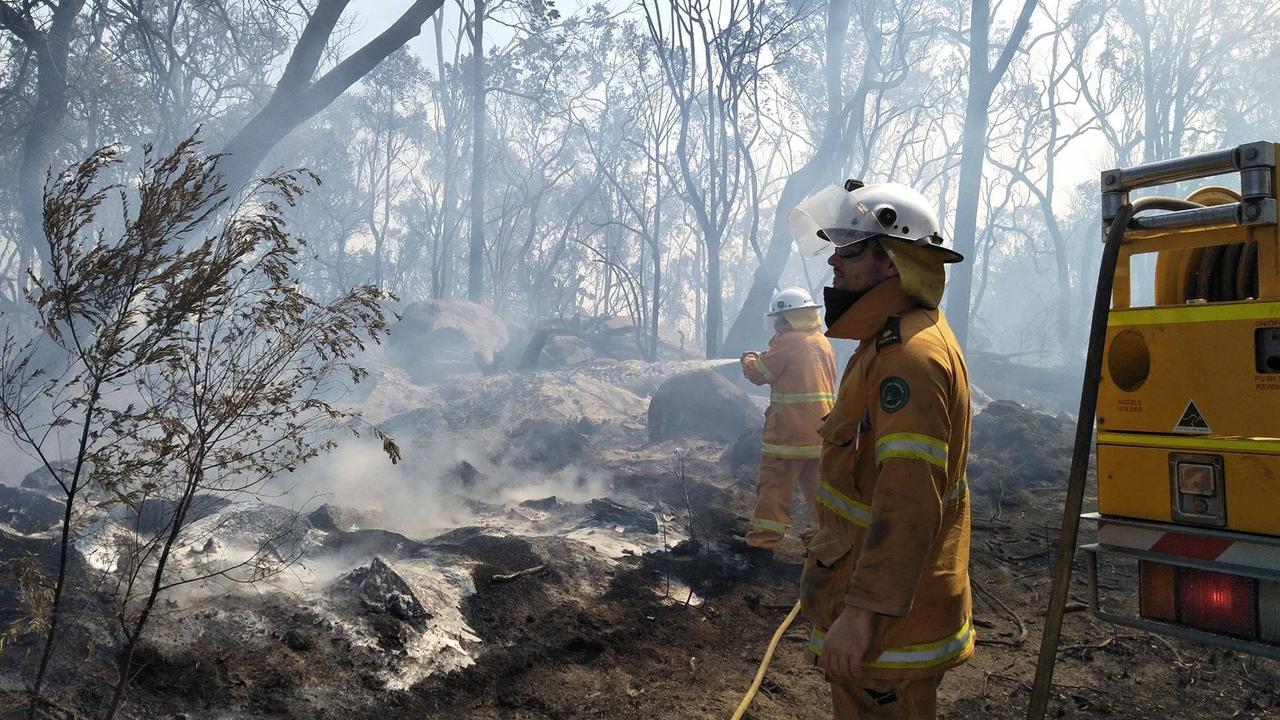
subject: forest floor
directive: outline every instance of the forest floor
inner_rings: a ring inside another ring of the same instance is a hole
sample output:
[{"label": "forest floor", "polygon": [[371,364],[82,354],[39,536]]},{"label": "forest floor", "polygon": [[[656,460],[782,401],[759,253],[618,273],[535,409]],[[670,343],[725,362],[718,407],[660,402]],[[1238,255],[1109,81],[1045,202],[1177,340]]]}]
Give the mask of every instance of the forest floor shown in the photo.
[{"label": "forest floor", "polygon": [[[750,685],[769,638],[795,602],[803,555],[799,541],[788,537],[772,560],[752,561],[736,550],[752,500],[751,472],[731,472],[721,458],[727,447],[707,442],[650,444],[637,439],[629,446],[598,449],[592,467],[607,474],[612,497],[642,498],[667,512],[657,514],[669,541],[649,552],[624,549],[605,559],[590,537],[539,531],[536,521],[522,534],[468,526],[398,548],[404,557],[447,554],[468,570],[473,590],[459,608],[477,642],[471,663],[389,684],[387,657],[409,658],[414,634],[387,615],[369,614],[376,641],[354,645],[313,602],[284,592],[222,597],[214,610],[188,612],[181,620],[194,628],[190,643],[144,646],[125,716],[151,719],[311,718],[339,720],[449,718],[609,718],[613,719],[728,718]],[[1022,409],[1012,403],[994,403],[975,418],[970,473],[973,503],[972,574],[978,647],[973,660],[948,674],[940,690],[942,718],[1024,718],[1038,649],[1070,458],[1072,422]],[[1050,717],[1179,719],[1280,717],[1280,663],[1107,625],[1092,618],[1085,608],[1084,560],[1078,558],[1072,597],[1062,637]],[[816,720],[830,717],[829,689],[806,655],[808,626],[800,618],[785,635],[748,717],[758,720]],[[82,663],[77,673],[100,673],[103,681],[60,696],[49,717],[96,717],[110,673]],[[1136,580],[1129,568],[1103,561],[1099,585],[1109,606],[1135,611]],[[0,717],[20,717],[21,682],[10,676],[0,694]]]}]

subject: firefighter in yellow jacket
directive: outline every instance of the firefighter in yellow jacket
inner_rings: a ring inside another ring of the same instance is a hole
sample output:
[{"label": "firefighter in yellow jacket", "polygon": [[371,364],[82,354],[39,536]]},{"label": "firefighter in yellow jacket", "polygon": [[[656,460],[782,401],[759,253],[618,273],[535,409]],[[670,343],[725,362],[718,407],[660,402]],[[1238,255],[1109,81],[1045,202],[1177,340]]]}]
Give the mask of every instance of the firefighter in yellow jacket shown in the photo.
[{"label": "firefighter in yellow jacket", "polygon": [[800,484],[810,518],[815,513],[814,500],[819,480],[819,461],[822,442],[817,430],[833,406],[835,381],[834,352],[822,331],[816,305],[807,291],[801,288],[787,288],[774,293],[767,316],[772,319],[776,331],[765,353],[747,352],[741,359],[743,375],[753,384],[771,386],[770,402],[763,431],[762,457],[756,488],[756,505],[745,542],[752,547],[771,551],[782,539],[790,524],[790,511],[796,484]]},{"label": "firefighter in yellow jacket", "polygon": [[829,336],[860,341],[841,379],[834,408],[822,426],[821,482],[817,493],[819,530],[810,542],[801,584],[802,607],[813,628],[809,649],[830,682],[836,719],[936,717],[936,694],[943,672],[966,661],[974,647],[969,578],[969,501],[965,476],[970,420],[969,384],[962,352],[938,307],[945,280],[944,264],[963,259],[943,246],[937,217],[924,197],[910,188],[892,183],[865,185],[852,181],[823,190],[793,210],[788,221],[802,253],[832,252],[833,286],[824,292]]}]

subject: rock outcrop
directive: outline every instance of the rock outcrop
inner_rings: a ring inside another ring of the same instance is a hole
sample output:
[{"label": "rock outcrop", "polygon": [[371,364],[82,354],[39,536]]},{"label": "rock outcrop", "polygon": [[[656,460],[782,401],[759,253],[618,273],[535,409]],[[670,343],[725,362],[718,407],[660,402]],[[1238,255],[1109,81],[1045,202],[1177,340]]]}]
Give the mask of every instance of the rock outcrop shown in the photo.
[{"label": "rock outcrop", "polygon": [[763,424],[763,418],[754,404],[745,393],[721,376],[709,370],[698,370],[672,377],[662,383],[651,399],[648,411],[648,425],[650,441],[658,441],[695,437],[733,444],[744,431],[751,429],[759,430]]}]

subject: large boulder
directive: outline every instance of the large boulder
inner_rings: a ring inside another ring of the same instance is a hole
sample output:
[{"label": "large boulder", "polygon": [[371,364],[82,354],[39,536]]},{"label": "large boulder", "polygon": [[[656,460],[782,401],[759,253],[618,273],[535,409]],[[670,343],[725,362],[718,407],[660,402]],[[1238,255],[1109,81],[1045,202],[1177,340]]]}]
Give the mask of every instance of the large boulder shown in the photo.
[{"label": "large boulder", "polygon": [[[20,487],[48,493],[63,494],[63,490],[47,467],[42,466],[24,476]],[[55,470],[69,482],[74,472],[75,464],[72,460],[57,460],[52,463]],[[81,487],[85,484],[92,466],[87,464],[82,468]]]},{"label": "large boulder", "polygon": [[363,529],[387,527],[390,519],[384,511],[374,508],[351,508],[325,503],[306,517],[312,527],[325,532],[352,532]]},{"label": "large boulder", "polygon": [[64,511],[64,504],[39,491],[24,487],[14,487],[0,484],[0,523],[20,533],[28,535],[40,533],[52,528],[62,520]]},{"label": "large boulder", "polygon": [[718,374],[704,369],[674,376],[663,382],[651,399],[648,411],[648,425],[650,441],[658,441],[695,437],[732,444],[747,430],[759,430],[763,424],[762,414],[743,391]]},{"label": "large boulder", "polygon": [[[178,504],[169,498],[159,497],[147,498],[133,506],[122,508],[125,525],[146,537],[150,537],[168,532]],[[184,520],[185,523],[193,523],[216,513],[233,504],[227,499],[213,494],[199,494],[193,497]]]},{"label": "large boulder", "polygon": [[545,368],[566,368],[584,364],[597,358],[598,354],[591,344],[578,336],[559,334],[553,334],[547,338],[542,348],[542,356],[538,366]]},{"label": "large boulder", "polygon": [[503,458],[515,467],[523,469],[536,469],[552,472],[558,471],[578,461],[582,454],[588,437],[594,430],[593,424],[584,417],[576,422],[551,420],[540,418],[526,418],[518,423],[507,435],[507,446]]},{"label": "large boulder", "polygon": [[468,372],[489,371],[500,359],[500,352],[507,342],[507,326],[499,317],[483,306],[463,300],[433,300],[409,304],[404,308],[400,321],[392,327],[386,345],[386,354],[389,361],[406,371],[415,383],[430,383],[442,377]]}]

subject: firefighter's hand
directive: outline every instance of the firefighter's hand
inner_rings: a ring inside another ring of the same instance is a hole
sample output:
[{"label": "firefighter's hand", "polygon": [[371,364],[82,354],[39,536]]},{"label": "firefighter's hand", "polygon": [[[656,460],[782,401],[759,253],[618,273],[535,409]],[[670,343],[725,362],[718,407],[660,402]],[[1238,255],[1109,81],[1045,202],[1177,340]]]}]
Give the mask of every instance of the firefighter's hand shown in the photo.
[{"label": "firefighter's hand", "polygon": [[847,606],[828,631],[823,644],[819,665],[830,677],[846,680],[862,676],[862,663],[871,641],[874,613],[861,608]]}]

